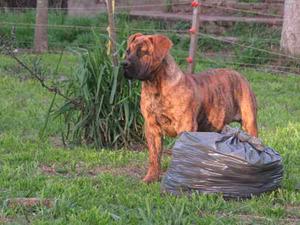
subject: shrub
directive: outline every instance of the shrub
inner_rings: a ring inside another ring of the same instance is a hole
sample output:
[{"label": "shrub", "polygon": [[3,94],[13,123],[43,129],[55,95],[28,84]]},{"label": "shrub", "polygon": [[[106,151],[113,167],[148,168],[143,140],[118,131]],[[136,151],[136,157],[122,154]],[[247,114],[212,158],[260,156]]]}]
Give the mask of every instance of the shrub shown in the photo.
[{"label": "shrub", "polygon": [[[53,110],[53,115],[61,118],[64,122],[63,138],[71,144],[85,144],[100,148],[106,147],[113,148],[117,148],[128,147],[130,144],[142,141],[142,119],[139,110],[139,91],[140,87],[139,83],[132,83],[124,78],[121,73],[120,67],[113,67],[111,59],[106,52],[106,46],[103,42],[98,44],[96,49],[92,50],[82,49],[78,51],[80,55],[80,62],[78,68],[69,80],[66,81],[66,87],[65,94],[67,98],[61,107]],[[119,53],[122,54],[124,43],[119,46]],[[78,104],[73,104],[75,99]]]}]

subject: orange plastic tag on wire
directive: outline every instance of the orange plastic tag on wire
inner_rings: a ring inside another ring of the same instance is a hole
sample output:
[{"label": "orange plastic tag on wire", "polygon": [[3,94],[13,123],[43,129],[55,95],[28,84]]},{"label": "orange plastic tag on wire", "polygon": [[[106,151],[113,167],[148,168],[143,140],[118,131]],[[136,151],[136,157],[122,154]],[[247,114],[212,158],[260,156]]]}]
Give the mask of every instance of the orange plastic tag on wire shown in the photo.
[{"label": "orange plastic tag on wire", "polygon": [[193,61],[193,58],[191,57],[187,57],[186,60],[190,65]]},{"label": "orange plastic tag on wire", "polygon": [[201,5],[200,4],[200,3],[196,1],[193,1],[191,4],[191,6],[195,8]]},{"label": "orange plastic tag on wire", "polygon": [[190,34],[195,34],[196,33],[196,29],[194,28],[190,28],[189,30]]}]

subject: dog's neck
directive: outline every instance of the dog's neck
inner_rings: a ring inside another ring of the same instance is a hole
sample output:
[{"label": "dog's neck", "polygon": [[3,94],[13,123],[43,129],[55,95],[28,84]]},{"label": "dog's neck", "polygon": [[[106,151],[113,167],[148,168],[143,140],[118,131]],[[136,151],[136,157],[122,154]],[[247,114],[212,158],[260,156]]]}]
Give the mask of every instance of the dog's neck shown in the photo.
[{"label": "dog's neck", "polygon": [[142,82],[142,87],[148,89],[148,92],[151,88],[152,92],[161,92],[160,88],[163,86],[165,88],[169,86],[175,86],[184,76],[183,72],[181,70],[176,63],[173,57],[169,54],[164,58],[164,59],[161,64],[154,73],[153,80],[145,81]]},{"label": "dog's neck", "polygon": [[158,75],[162,76],[163,79],[168,79],[168,82],[175,82],[177,81],[185,75],[183,73],[175,61],[173,57],[169,54],[165,57],[163,64],[163,69],[164,69],[163,73],[157,74]]}]

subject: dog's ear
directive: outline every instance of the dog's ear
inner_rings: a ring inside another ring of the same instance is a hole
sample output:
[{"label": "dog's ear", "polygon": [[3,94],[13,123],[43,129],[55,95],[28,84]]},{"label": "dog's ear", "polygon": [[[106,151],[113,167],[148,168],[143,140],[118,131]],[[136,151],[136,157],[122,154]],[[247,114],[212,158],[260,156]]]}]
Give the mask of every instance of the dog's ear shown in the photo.
[{"label": "dog's ear", "polygon": [[167,37],[163,35],[151,35],[149,38],[149,39],[152,43],[155,51],[154,52],[155,57],[160,61],[164,59],[168,53],[173,44],[171,40]]},{"label": "dog's ear", "polygon": [[127,41],[128,46],[138,37],[143,36],[143,34],[141,33],[137,33],[132,35],[128,38],[128,43]]}]

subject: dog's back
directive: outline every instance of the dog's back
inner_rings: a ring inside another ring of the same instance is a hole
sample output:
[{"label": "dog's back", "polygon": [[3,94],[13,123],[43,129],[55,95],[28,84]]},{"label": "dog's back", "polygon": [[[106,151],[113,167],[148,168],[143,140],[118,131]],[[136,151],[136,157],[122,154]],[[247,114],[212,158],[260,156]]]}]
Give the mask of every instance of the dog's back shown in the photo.
[{"label": "dog's back", "polygon": [[[257,108],[255,96],[247,80],[236,71],[227,69],[213,69],[191,76],[196,83],[198,84],[201,98],[200,108],[198,118],[198,131],[221,131],[225,125],[235,121],[237,122],[241,122],[243,127],[248,131],[256,131],[256,114]],[[257,136],[257,132],[252,132],[251,135]]]}]

